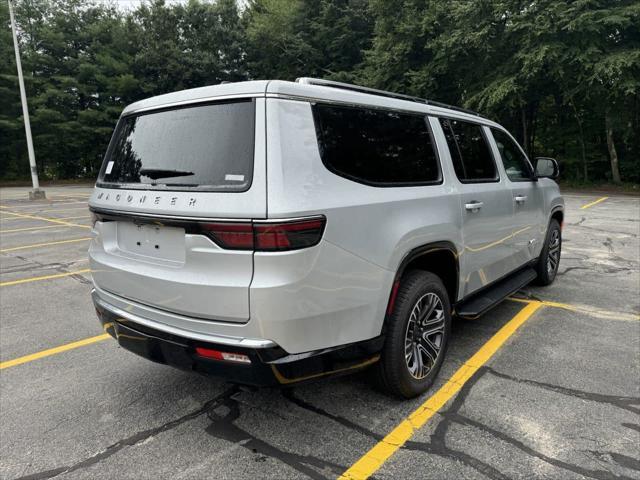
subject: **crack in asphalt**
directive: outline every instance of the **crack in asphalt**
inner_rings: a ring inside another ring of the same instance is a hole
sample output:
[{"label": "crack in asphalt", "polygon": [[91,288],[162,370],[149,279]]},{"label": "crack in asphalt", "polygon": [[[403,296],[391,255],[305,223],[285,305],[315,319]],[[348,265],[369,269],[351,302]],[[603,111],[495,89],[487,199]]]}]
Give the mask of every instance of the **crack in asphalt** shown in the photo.
[{"label": "crack in asphalt", "polygon": [[[601,480],[631,478],[604,470],[589,469],[544,454],[499,430],[461,414],[460,410],[469,394],[480,379],[489,374],[499,378],[544,389],[576,398],[607,404],[635,413],[640,413],[640,398],[592,393],[537,381],[514,377],[484,365],[462,388],[447,410],[439,413],[440,420],[431,435],[429,442],[409,441],[402,446],[404,450],[424,452],[459,462],[492,479],[502,480],[510,477],[491,465],[466,452],[449,447],[446,443],[446,436],[452,424],[467,426],[477,429],[511,445],[531,457],[537,458],[549,464],[584,476]],[[268,443],[243,429],[234,423],[241,417],[240,401],[234,398],[241,390],[239,386],[232,386],[197,409],[157,427],[139,432],[115,443],[100,452],[74,464],[19,477],[19,480],[43,480],[89,467],[110,457],[126,447],[137,445],[159,434],[175,428],[205,413],[211,422],[205,431],[213,437],[242,446],[256,455],[255,462],[272,458],[315,480],[322,480],[343,472],[347,467],[310,455],[304,455],[288,452]],[[331,413],[296,396],[294,389],[282,390],[283,397],[295,405],[336,422],[376,441],[383,441],[384,436],[344,417]],[[588,451],[594,459],[640,472],[640,462],[635,458],[615,452]],[[622,423],[624,427],[640,431],[640,425]]]},{"label": "crack in asphalt", "polygon": [[491,367],[485,366],[481,368],[494,376],[504,379],[541,388],[577,398],[583,399],[599,403],[605,403],[640,415],[640,398],[625,396],[620,396],[587,392],[580,390],[563,387],[558,385],[541,382],[527,379],[523,379],[516,377],[497,371]]},{"label": "crack in asphalt", "polygon": [[[206,432],[216,438],[241,445],[255,454],[259,455],[254,461],[265,461],[264,456],[273,458],[291,467],[297,471],[315,480],[322,480],[341,474],[347,467],[310,455],[302,455],[285,451],[260,439],[233,423],[241,416],[239,402],[231,396],[226,396],[216,408],[209,410],[207,414],[212,423],[206,428]],[[322,474],[310,467],[312,466],[331,473],[331,477]]]},{"label": "crack in asphalt", "polygon": [[[441,419],[430,437],[430,442],[407,441],[401,448],[405,450],[420,451],[455,460],[468,466],[491,479],[505,479],[509,477],[494,467],[467,453],[447,446],[446,437],[450,426],[454,423],[475,428],[509,444],[531,457],[537,458],[549,464],[584,476],[601,480],[630,478],[623,475],[618,475],[606,470],[589,469],[543,454],[514,438],[481,422],[472,419],[459,413],[474,385],[487,373],[503,379],[525,384],[581,399],[608,404],[635,413],[640,412],[634,405],[640,405],[640,399],[632,397],[598,394],[510,376],[497,371],[484,365],[462,388],[448,409],[439,413]],[[341,416],[329,412],[297,397],[293,390],[285,390],[282,395],[293,403],[302,408],[330,419],[348,428],[379,442],[384,440],[384,435],[374,432],[359,424]],[[603,452],[589,451],[598,459],[615,463],[624,468],[640,471],[640,462],[633,458],[616,452]],[[632,424],[621,424],[629,428],[640,430],[640,426]]]},{"label": "crack in asphalt", "polygon": [[[493,467],[477,458],[470,455],[465,452],[453,449],[446,446],[443,435],[442,439],[431,443],[408,440],[401,449],[433,454],[441,457],[453,459],[470,467],[492,479],[505,480],[509,478]],[[292,390],[286,390],[282,393],[288,400],[302,408],[323,416],[332,420],[348,428],[377,441],[383,441],[385,436],[368,429],[357,423],[340,416],[328,412],[295,396]]]},{"label": "crack in asphalt", "polygon": [[609,234],[626,235],[637,239],[638,235],[639,234],[625,231],[614,230],[599,228],[598,227],[583,225],[582,223],[587,219],[583,216],[580,221],[573,223],[568,224],[568,226],[578,227],[584,229],[600,232],[605,234]]},{"label": "crack in asphalt", "polygon": [[[600,480],[619,479],[632,479],[624,475],[618,475],[606,470],[598,470],[585,468],[547,455],[532,448],[523,442],[487,425],[459,413],[466,396],[477,382],[486,374],[490,374],[502,379],[530,385],[573,397],[612,405],[619,408],[633,412],[639,411],[630,405],[640,404],[640,399],[631,397],[597,394],[546,383],[516,377],[501,373],[490,367],[484,365],[476,373],[463,387],[448,409],[442,414],[445,418],[462,425],[466,425],[480,430],[511,445],[529,456],[535,457],[549,464],[565,470],[571,471],[577,474]],[[621,456],[617,458],[616,463],[627,468],[634,469],[631,462],[622,462]]]},{"label": "crack in asphalt", "polygon": [[632,430],[636,431],[640,433],[640,425],[636,424],[626,423],[622,423],[621,425]]},{"label": "crack in asphalt", "polygon": [[625,468],[632,470],[640,471],[640,461],[636,458],[621,454],[616,452],[606,451],[601,451],[589,450],[589,454],[590,453],[595,457],[605,462],[609,462],[612,461]]},{"label": "crack in asphalt", "polygon": [[581,267],[575,266],[577,267],[569,267],[562,271],[557,272],[556,276],[560,277],[561,276],[565,275],[570,272],[576,270],[585,270],[589,271],[593,270],[587,267]]},{"label": "crack in asphalt", "polygon": [[207,412],[213,407],[222,399],[229,397],[238,391],[238,387],[234,386],[204,404],[198,409],[190,412],[178,418],[163,424],[157,427],[139,432],[115,443],[103,450],[83,460],[71,465],[34,473],[24,476],[19,477],[15,480],[40,480],[53,478],[57,476],[89,467],[100,462],[105,459],[110,457],[126,447],[132,446],[143,442],[159,434],[177,427]]}]

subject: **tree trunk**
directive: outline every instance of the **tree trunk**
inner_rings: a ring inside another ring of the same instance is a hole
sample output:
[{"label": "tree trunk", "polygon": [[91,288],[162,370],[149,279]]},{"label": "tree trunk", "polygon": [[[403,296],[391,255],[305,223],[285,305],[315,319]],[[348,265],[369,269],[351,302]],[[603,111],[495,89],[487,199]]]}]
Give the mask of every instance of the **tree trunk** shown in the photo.
[{"label": "tree trunk", "polygon": [[527,120],[526,115],[525,107],[523,106],[521,110],[522,132],[522,145],[528,155],[529,155],[528,142]]},{"label": "tree trunk", "polygon": [[588,180],[588,167],[586,157],[586,148],[585,144],[583,127],[582,122],[574,102],[571,98],[570,102],[573,109],[575,118],[579,128],[579,137],[581,149],[582,162],[583,172],[583,179],[586,183]]},{"label": "tree trunk", "polygon": [[619,163],[617,153],[614,142],[613,135],[613,129],[611,119],[611,113],[608,107],[605,113],[605,122],[607,143],[610,160],[612,175],[612,179],[615,184],[621,183],[621,179],[619,169]]},{"label": "tree trunk", "polygon": [[530,143],[528,152],[527,152],[530,157],[535,157],[536,152],[535,151],[535,141],[537,126],[537,114],[536,107],[532,105],[531,109],[530,122]]}]

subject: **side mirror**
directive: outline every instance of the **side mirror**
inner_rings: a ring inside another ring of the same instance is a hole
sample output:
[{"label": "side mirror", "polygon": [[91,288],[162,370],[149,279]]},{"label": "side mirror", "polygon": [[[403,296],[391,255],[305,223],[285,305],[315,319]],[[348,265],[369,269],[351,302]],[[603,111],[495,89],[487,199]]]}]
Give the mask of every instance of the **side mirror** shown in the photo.
[{"label": "side mirror", "polygon": [[537,157],[535,160],[535,171],[536,177],[541,178],[547,178],[554,179],[558,178],[559,174],[559,167],[557,162],[555,159],[547,157]]}]

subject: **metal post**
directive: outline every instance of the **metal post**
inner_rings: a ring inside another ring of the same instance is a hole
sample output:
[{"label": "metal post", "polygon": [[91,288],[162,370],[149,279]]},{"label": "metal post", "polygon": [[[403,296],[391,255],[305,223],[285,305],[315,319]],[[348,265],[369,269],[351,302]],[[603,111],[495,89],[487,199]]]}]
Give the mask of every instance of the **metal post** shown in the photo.
[{"label": "metal post", "polygon": [[45,198],[45,192],[39,188],[39,182],[32,140],[29,116],[26,94],[23,77],[15,23],[11,0],[7,0],[8,2],[14,46],[18,76],[22,107],[29,159],[33,188],[29,193],[30,200]]}]

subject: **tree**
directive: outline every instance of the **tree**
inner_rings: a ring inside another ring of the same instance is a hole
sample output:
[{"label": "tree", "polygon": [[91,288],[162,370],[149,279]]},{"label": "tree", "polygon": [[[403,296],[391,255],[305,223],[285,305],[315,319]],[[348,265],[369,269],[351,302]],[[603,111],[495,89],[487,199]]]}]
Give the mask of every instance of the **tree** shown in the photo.
[{"label": "tree", "polygon": [[347,81],[353,78],[353,73],[363,58],[363,52],[370,42],[372,24],[364,0],[252,0],[243,14],[246,26],[248,67],[253,78],[283,79],[290,80],[303,76],[317,76]]},{"label": "tree", "polygon": [[611,176],[614,183],[620,183],[621,179],[618,155],[614,139],[615,124],[624,129],[624,123],[619,122],[624,116],[624,104],[630,105],[640,92],[640,4],[632,0],[601,1],[586,4],[578,2],[569,6],[563,25],[573,41],[567,42],[565,60],[573,64],[576,84],[572,90],[599,105],[603,116],[607,147],[610,159]]},{"label": "tree", "polygon": [[14,178],[29,175],[28,161],[26,155],[26,144],[21,114],[20,100],[12,37],[9,22],[9,14],[6,2],[0,2],[0,17],[1,21],[0,40],[0,58],[5,58],[5,62],[0,63],[0,160],[0,178]]},{"label": "tree", "polygon": [[[189,0],[185,3],[147,0],[134,10],[121,10],[100,0],[14,0],[38,166],[43,178],[94,177],[122,107],[139,99],[182,89],[248,79],[275,78],[290,80],[305,75],[352,82],[473,108],[509,128],[531,156],[542,154],[559,158],[564,179],[640,182],[640,4],[635,0],[297,0],[250,0],[239,9],[237,0]],[[29,173],[6,4],[0,3],[0,53],[9,60],[0,64],[0,179],[28,178]]]}]

